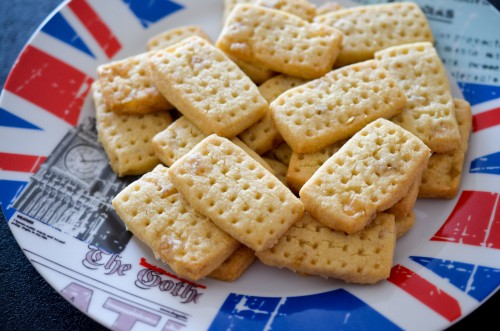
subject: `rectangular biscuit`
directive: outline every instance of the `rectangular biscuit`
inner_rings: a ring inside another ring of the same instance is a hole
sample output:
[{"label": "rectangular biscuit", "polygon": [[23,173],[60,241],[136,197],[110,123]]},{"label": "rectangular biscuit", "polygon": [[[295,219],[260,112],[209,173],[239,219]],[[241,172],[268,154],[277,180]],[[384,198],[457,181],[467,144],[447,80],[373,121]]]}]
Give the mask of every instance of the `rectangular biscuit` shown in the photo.
[{"label": "rectangular biscuit", "polygon": [[240,245],[240,247],[215,270],[209,274],[209,277],[215,279],[223,281],[231,282],[241,277],[245,270],[252,264],[255,259],[255,255],[254,251],[244,245]]},{"label": "rectangular biscuit", "polygon": [[[264,116],[256,123],[241,133],[240,132],[239,138],[259,154],[262,154],[266,152],[283,141],[283,139],[274,124],[272,113],[268,110]],[[265,99],[270,103],[276,99],[281,94],[287,90],[300,85],[306,82],[306,80],[300,78],[283,75],[278,75],[266,81],[258,87],[260,92]]]},{"label": "rectangular biscuit", "polygon": [[338,67],[367,60],[373,58],[375,52],[392,46],[422,41],[433,42],[433,35],[425,15],[415,2],[403,2],[398,3],[358,6],[334,11],[315,17],[314,22],[324,24],[344,32],[344,38],[341,50],[335,63]]},{"label": "rectangular biscuit", "polygon": [[228,16],[237,4],[252,4],[269,8],[283,11],[297,16],[307,21],[311,21],[316,15],[316,6],[313,4],[305,0],[224,0],[224,22],[226,21]]},{"label": "rectangular biscuit", "polygon": [[186,39],[168,48],[154,52],[150,60],[153,81],[161,92],[168,97],[172,104],[185,116],[206,134],[216,133],[221,136],[234,137],[259,120],[268,109],[268,103],[261,95],[253,82],[221,51],[202,38],[194,36]]},{"label": "rectangular biscuit", "polygon": [[[164,130],[158,133],[153,137],[152,142],[155,154],[162,162],[169,166],[170,166],[193,148],[200,142],[207,137],[202,131],[191,122],[183,116],[181,116]],[[250,148],[238,138],[232,138],[231,141],[237,145],[274,175],[274,170],[270,166],[263,158]]]},{"label": "rectangular biscuit", "polygon": [[278,239],[303,213],[303,205],[284,184],[241,149],[229,140],[215,135],[210,135],[184,156],[172,165],[169,174],[171,179],[175,186],[195,209],[211,219],[216,225],[248,247],[256,251],[266,249],[275,244]]},{"label": "rectangular biscuit", "polygon": [[121,114],[140,114],[157,111],[172,109],[173,107],[167,99],[163,96],[150,79],[148,60],[148,52],[128,57],[128,58],[107,63],[98,66],[97,71],[97,75],[101,85],[103,98],[108,109]]},{"label": "rectangular biscuit", "polygon": [[419,139],[399,126],[385,119],[378,119],[368,125],[356,134],[343,145],[341,149],[326,161],[303,186],[299,194],[306,210],[321,222],[335,230],[353,233],[362,229],[370,223],[376,213],[388,209],[405,196],[409,188],[421,174],[427,165],[430,154],[429,148]]},{"label": "rectangular biscuit", "polygon": [[200,37],[210,42],[210,38],[203,30],[200,26],[194,25],[187,25],[189,26],[184,26],[167,30],[150,38],[147,43],[147,50],[150,51],[160,50],[164,48],[169,47],[189,37],[196,36]]},{"label": "rectangular biscuit", "polygon": [[280,239],[276,245],[269,249],[256,254],[259,260],[267,265],[287,268],[296,272],[335,278],[350,283],[368,284],[376,283],[389,277],[393,261],[396,242],[396,229],[394,216],[386,213],[379,213],[370,225],[356,233],[347,235],[343,232],[330,229],[306,212],[302,219],[295,223]]},{"label": "rectangular biscuit", "polygon": [[110,110],[104,103],[100,81],[96,80],[92,85],[92,94],[96,115],[96,126],[98,135],[98,139],[102,145],[109,159],[110,165],[114,172],[120,177],[130,175],[141,175],[153,169],[160,161],[155,155],[151,141],[154,135],[163,130],[173,121],[168,111],[161,111],[145,114],[130,115],[128,114],[118,114]]},{"label": "rectangular biscuit", "polygon": [[309,23],[294,15],[281,11],[254,5],[239,4],[233,10],[229,16],[217,41],[216,45],[226,53],[251,63],[262,66],[275,71],[289,75],[309,79],[320,77],[331,69],[338,53],[342,39],[342,33],[335,29],[324,25]]},{"label": "rectangular biscuit", "polygon": [[332,71],[322,77],[285,92],[269,105],[277,129],[294,152],[301,153],[313,153],[340,140],[347,139],[367,124],[381,117],[389,118],[399,113],[406,103],[406,98],[402,90],[388,72],[374,60],[369,60]]},{"label": "rectangular biscuit", "polygon": [[302,187],[323,164],[335,153],[341,148],[345,141],[341,141],[325,147],[319,151],[314,153],[292,153],[286,175],[286,183],[294,192],[298,193]]},{"label": "rectangular biscuit", "polygon": [[470,104],[466,100],[454,99],[454,106],[455,114],[459,127],[461,139],[459,146],[455,149],[446,153],[435,153],[431,156],[428,166],[424,172],[418,195],[421,198],[452,198],[456,196],[461,182],[463,167],[465,156],[468,149],[468,143],[472,127],[472,116]]},{"label": "rectangular biscuit", "polygon": [[299,17],[306,21],[311,21],[316,15],[316,6],[310,2],[305,0],[257,0],[253,3],[256,5],[261,6],[272,9],[280,10]]},{"label": "rectangular biscuit", "polygon": [[168,264],[179,276],[197,280],[208,275],[221,265],[240,245],[236,240],[221,230],[206,217],[196,212],[173,186],[169,179],[167,168],[159,164],[154,170],[144,175],[121,191],[111,202],[117,213],[128,229],[151,249],[157,258]]},{"label": "rectangular biscuit", "polygon": [[223,21],[222,23],[224,24],[232,11],[238,4],[254,4],[256,0],[224,0],[223,5],[224,9],[223,10]]},{"label": "rectangular biscuit", "polygon": [[427,144],[433,152],[442,153],[455,149],[459,144],[460,136],[453,110],[453,101],[445,68],[434,46],[428,42],[421,42],[396,46],[377,52],[375,57],[385,69],[389,71],[404,92],[407,98],[407,104],[400,114],[391,120],[414,134]]}]

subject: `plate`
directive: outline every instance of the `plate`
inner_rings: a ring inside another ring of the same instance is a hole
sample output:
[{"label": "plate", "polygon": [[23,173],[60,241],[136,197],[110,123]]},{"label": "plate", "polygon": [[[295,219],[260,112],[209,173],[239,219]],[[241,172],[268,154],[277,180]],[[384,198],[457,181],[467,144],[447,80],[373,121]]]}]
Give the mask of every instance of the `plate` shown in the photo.
[{"label": "plate", "polygon": [[[349,285],[336,280],[300,276],[288,271],[268,267],[256,261],[238,281],[227,283],[206,279],[195,283],[182,280],[156,260],[147,248],[127,232],[112,210],[109,200],[131,180],[119,180],[110,169],[96,137],[93,106],[88,94],[98,64],[143,52],[148,38],[167,29],[188,24],[199,24],[215,40],[221,27],[223,1],[113,0],[74,0],[60,6],[30,39],[11,72],[0,99],[1,135],[15,139],[0,139],[0,202],[13,235],[36,269],[58,293],[87,315],[110,329],[165,330],[238,329],[253,330],[276,329],[374,329],[437,330],[449,327],[477,308],[498,290],[500,282],[500,210],[499,206],[500,154],[497,142],[500,137],[500,84],[498,70],[498,12],[486,2],[418,1],[428,18],[436,38],[436,46],[453,80],[457,82],[455,92],[464,96],[473,105],[474,127],[459,194],[452,200],[419,200],[416,206],[417,222],[410,232],[398,241],[390,279],[375,285]],[[95,162],[81,162],[91,156]]]}]

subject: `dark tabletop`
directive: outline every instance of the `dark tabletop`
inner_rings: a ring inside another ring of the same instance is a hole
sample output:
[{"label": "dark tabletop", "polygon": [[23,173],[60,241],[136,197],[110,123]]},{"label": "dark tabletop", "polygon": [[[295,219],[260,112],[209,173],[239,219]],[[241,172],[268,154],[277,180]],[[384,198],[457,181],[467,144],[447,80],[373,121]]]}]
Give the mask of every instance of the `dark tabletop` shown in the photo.
[{"label": "dark tabletop", "polygon": [[[4,218],[0,214],[0,291],[2,299],[0,303],[0,330],[107,330],[76,309],[59,294],[43,279],[29,262],[21,250],[10,231]],[[62,0],[0,0],[0,88],[3,88],[8,73],[19,53],[34,31],[51,12],[60,4]],[[500,319],[494,314],[499,312],[500,302],[499,292],[472,313],[451,327],[450,331],[478,329],[478,325],[487,325],[492,329],[500,329]]]}]

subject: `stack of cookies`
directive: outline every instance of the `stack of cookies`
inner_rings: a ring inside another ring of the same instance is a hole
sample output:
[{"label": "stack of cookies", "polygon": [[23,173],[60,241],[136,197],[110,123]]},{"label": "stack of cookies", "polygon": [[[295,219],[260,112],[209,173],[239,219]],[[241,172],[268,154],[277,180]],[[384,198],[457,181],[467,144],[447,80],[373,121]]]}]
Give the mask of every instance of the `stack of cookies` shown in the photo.
[{"label": "stack of cookies", "polygon": [[305,0],[258,1],[225,1],[224,26],[214,44],[199,26],[178,27],[151,38],[144,53],[99,66],[93,89],[99,138],[109,157],[112,168],[120,176],[143,175],[112,199],[114,208],[127,227],[179,276],[194,280],[206,277],[229,281],[238,279],[256,258],[270,266],[290,269],[296,272],[363,284],[377,283],[389,276],[398,239],[410,230],[415,221],[414,207],[418,198],[453,198],[458,192],[471,126],[470,104],[463,100],[453,99],[444,67],[433,45],[433,37],[425,16],[413,2],[343,8],[329,2],[319,8]]}]

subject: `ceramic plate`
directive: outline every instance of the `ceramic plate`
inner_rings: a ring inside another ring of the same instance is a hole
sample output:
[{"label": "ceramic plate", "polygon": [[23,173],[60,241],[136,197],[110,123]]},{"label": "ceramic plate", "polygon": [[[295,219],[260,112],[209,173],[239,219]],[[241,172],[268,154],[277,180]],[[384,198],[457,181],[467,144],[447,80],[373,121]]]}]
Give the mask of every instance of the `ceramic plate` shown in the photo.
[{"label": "ceramic plate", "polygon": [[223,1],[153,0],[74,0],[60,6],[42,25],[29,41],[12,70],[1,96],[0,111],[0,202],[14,236],[34,267],[58,292],[78,309],[108,328],[119,330],[200,330],[205,329],[270,330],[341,329],[345,330],[376,329],[436,330],[446,328],[470,313],[497,291],[500,283],[500,124],[499,38],[500,15],[488,2],[423,0],[419,2],[432,27],[438,50],[457,88],[455,92],[462,95],[473,105],[474,125],[459,194],[452,200],[418,200],[415,210],[418,219],[410,232],[398,241],[391,276],[376,285],[349,285],[337,280],[302,276],[255,262],[239,280],[229,283],[206,279],[195,283],[183,280],[154,258],[150,251],[127,231],[112,209],[110,201],[130,180],[119,180],[108,166],[107,158],[96,138],[94,110],[89,94],[90,85],[96,79],[96,67],[100,64],[144,52],[147,39],[167,29],[189,24],[199,24],[215,40],[221,28]]}]

